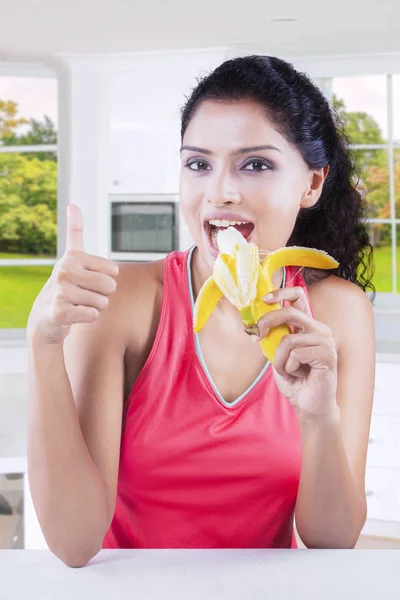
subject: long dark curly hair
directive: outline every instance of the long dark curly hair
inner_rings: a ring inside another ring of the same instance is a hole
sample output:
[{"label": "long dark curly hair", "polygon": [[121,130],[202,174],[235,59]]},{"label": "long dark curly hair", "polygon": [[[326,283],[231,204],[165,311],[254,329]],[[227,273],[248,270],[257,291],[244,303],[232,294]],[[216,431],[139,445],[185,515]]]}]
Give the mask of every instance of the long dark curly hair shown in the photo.
[{"label": "long dark curly hair", "polygon": [[324,250],[341,263],[337,269],[330,272],[306,268],[304,274],[307,283],[326,277],[331,273],[355,283],[365,291],[376,292],[372,283],[373,269],[373,251],[366,223],[367,211],[366,197],[357,190],[358,181],[355,162],[349,150],[349,141],[338,115],[319,89],[306,74],[298,72],[290,63],[273,56],[251,55],[227,60],[206,76],[198,80],[181,111],[181,140],[199,104],[206,100],[229,102],[244,100],[253,100],[263,106],[267,116],[290,143],[296,147],[310,169],[319,169],[329,165],[329,169],[320,198],[314,207],[300,210],[294,228],[287,245],[298,245]]}]

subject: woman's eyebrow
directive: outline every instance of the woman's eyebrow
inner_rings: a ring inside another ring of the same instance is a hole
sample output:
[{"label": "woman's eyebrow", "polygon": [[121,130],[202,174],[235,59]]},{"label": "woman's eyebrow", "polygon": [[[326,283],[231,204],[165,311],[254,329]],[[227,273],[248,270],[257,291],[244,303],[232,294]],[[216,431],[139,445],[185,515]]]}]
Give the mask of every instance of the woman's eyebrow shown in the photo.
[{"label": "woman's eyebrow", "polygon": [[191,146],[185,145],[181,147],[180,152],[181,152],[184,150],[192,151],[201,153],[203,154],[212,155],[212,152],[209,150],[203,149],[199,147],[195,146]]},{"label": "woman's eyebrow", "polygon": [[[261,146],[256,146],[238,149],[231,152],[232,155],[237,154],[243,154],[251,152],[254,152],[262,150],[274,150],[282,153],[280,149],[272,145],[259,145]],[[185,145],[181,147],[180,152],[186,150],[200,153],[208,155],[213,155],[212,151],[195,146]]]},{"label": "woman's eyebrow", "polygon": [[272,145],[261,145],[259,146],[250,147],[246,148],[242,148],[238,150],[233,152],[233,154],[242,154],[251,152],[255,152],[261,150],[274,150],[280,153],[282,153],[282,152],[279,148]]}]

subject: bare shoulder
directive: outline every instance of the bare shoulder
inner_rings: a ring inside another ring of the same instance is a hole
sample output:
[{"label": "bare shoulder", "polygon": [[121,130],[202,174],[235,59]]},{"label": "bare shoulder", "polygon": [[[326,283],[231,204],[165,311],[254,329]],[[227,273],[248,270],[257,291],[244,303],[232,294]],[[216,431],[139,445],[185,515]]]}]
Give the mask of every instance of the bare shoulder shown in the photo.
[{"label": "bare shoulder", "polygon": [[356,284],[336,276],[332,275],[324,279],[313,283],[307,288],[316,319],[328,325],[331,329],[339,349],[348,338],[355,334],[359,335],[363,330],[369,338],[373,333],[373,310],[371,301],[368,295]]},{"label": "bare shoulder", "polygon": [[[119,303],[128,304],[132,301],[135,302],[142,302],[154,294],[159,287],[163,285],[163,270],[164,260],[143,263],[127,262],[118,262],[119,272],[117,279],[117,290],[116,295]],[[125,296],[129,292],[134,292],[134,298],[129,299]]]},{"label": "bare shoulder", "polygon": [[126,345],[128,347],[132,340],[132,335],[137,339],[149,332],[161,302],[163,285],[163,270],[164,260],[145,263],[128,263],[118,262],[119,272],[117,279],[117,288],[111,302],[113,303],[112,317],[115,327],[124,332]]}]

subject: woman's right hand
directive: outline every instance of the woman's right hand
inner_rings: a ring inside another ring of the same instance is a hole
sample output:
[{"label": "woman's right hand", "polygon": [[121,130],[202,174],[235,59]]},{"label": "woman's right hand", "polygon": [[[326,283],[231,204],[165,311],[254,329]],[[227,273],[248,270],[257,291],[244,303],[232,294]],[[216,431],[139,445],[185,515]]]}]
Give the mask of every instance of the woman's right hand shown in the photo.
[{"label": "woman's right hand", "polygon": [[55,265],[51,275],[35,300],[28,318],[27,329],[27,336],[38,338],[46,343],[59,344],[67,337],[74,323],[93,323],[101,312],[108,306],[109,296],[116,291],[116,278],[118,274],[118,266],[108,259],[88,254],[83,251],[83,222],[81,210],[77,205],[71,204],[67,208],[67,221],[66,250],[64,255]]}]

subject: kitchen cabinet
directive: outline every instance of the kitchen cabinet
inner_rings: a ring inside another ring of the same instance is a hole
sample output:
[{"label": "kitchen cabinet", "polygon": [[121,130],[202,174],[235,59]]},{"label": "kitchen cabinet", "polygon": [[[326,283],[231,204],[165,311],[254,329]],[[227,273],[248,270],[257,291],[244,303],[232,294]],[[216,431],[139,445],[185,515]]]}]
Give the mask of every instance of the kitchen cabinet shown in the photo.
[{"label": "kitchen cabinet", "polygon": [[383,363],[378,353],[374,400],[368,449],[365,487],[366,491],[368,512],[367,521],[363,530],[363,534],[400,539],[400,404],[398,392],[400,381],[400,364],[399,357],[395,355],[387,357]]},{"label": "kitchen cabinet", "polygon": [[226,59],[226,54],[222,50],[210,51],[152,55],[132,57],[128,68],[109,72],[109,109],[110,113],[109,152],[109,193],[115,194],[144,193],[178,193],[179,187],[180,155],[180,110],[185,102],[185,97],[196,84],[196,78],[204,75]]}]

